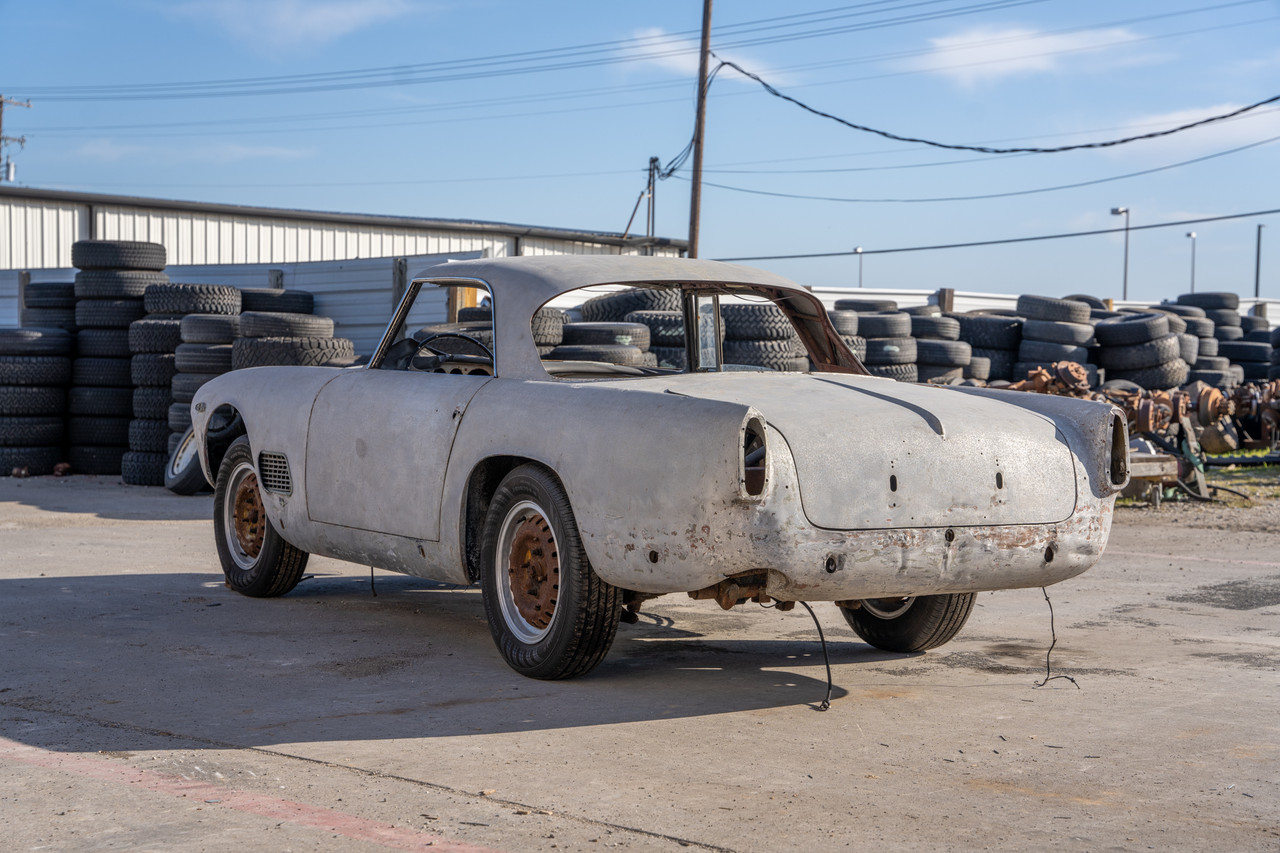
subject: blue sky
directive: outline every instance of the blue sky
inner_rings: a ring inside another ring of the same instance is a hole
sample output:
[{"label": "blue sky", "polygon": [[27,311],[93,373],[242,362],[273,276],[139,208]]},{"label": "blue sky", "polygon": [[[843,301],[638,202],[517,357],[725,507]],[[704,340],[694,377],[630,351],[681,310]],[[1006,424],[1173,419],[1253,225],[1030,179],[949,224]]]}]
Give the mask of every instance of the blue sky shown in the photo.
[{"label": "blue sky", "polygon": [[[0,94],[33,101],[32,109],[6,108],[4,133],[28,138],[25,149],[9,149],[25,186],[308,209],[487,220],[606,231],[622,231],[644,182],[649,156],[671,161],[691,138],[700,1],[655,0],[645,3],[383,0],[130,0],[88,2],[0,2],[5,37]],[[799,0],[790,4],[718,0],[712,48],[818,110],[903,135],[964,144],[1044,147],[1121,137],[1178,125],[1280,94],[1280,2],[1028,0]],[[993,155],[933,149],[853,132],[769,95],[758,85],[725,68],[710,89],[705,168],[704,190],[701,255],[709,258],[898,248],[1119,227],[1111,207],[1129,207],[1133,226],[1280,208],[1280,105],[1168,138],[1099,150],[1040,155]],[[1120,296],[1123,241],[1119,234],[1048,242],[865,256],[864,281],[870,286]],[[1262,295],[1280,298],[1280,216],[1133,232],[1129,296],[1153,300],[1186,291],[1190,272],[1190,230],[1197,232],[1196,288],[1253,292],[1256,224],[1263,223]],[[756,262],[808,285],[856,286],[856,258]],[[687,235],[688,166],[657,189],[657,232],[664,237]],[[935,201],[1093,182],[1219,154],[1201,162],[1070,189],[983,199]],[[783,198],[759,192],[863,201]]]}]

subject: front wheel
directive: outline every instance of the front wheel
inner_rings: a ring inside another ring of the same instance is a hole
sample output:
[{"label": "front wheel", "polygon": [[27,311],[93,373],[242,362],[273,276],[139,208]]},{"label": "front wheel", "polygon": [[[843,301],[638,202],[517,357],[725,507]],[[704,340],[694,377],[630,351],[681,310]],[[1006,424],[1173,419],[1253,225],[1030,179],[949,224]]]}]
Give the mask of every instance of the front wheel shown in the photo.
[{"label": "front wheel", "polygon": [[265,512],[248,437],[242,435],[229,446],[219,468],[214,494],[214,517],[215,543],[228,585],[237,592],[254,597],[273,597],[283,595],[293,589],[301,579],[309,555],[285,541],[271,524]]},{"label": "front wheel", "polygon": [[894,652],[921,652],[941,646],[953,639],[965,624],[972,610],[975,598],[975,593],[965,593],[862,600],[858,608],[842,608],[843,615],[854,632],[867,643],[882,650]]},{"label": "front wheel", "polygon": [[481,544],[483,601],[488,624],[501,655],[514,670],[529,677],[549,680],[576,677],[589,672],[603,660],[615,638],[621,607],[621,591],[596,575],[587,560],[567,495],[553,475],[540,467],[526,464],[507,475],[497,489],[486,515]]}]

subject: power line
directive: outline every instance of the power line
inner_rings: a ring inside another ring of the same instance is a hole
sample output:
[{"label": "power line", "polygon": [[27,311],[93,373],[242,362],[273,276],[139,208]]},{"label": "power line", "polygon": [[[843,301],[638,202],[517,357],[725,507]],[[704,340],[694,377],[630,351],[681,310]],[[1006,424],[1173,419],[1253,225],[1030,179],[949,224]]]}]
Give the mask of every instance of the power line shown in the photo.
[{"label": "power line", "polygon": [[[750,194],[793,199],[854,203],[927,203],[983,200],[1036,194],[1107,183],[1187,166],[1279,141],[1280,135],[1249,144],[1180,162],[1110,177],[1042,188],[967,196],[919,198],[845,198],[807,195],[757,190],[704,181],[706,186]],[[683,176],[677,176],[683,180],[689,180]]]},{"label": "power line", "polygon": [[[807,259],[860,255],[884,254],[1001,245],[1109,234],[1123,234],[1126,228],[1106,229],[1003,239],[885,249],[864,249],[834,252],[724,258],[718,260],[730,262]],[[1129,230],[1133,231],[1177,227],[1188,225],[1278,214],[1280,209],[1267,210],[1133,226]]]},{"label": "power line", "polygon": [[1058,153],[1077,150],[1107,148],[1139,141],[1160,138],[1241,115],[1269,104],[1280,102],[1280,94],[1230,112],[1191,122],[1169,129],[1112,140],[1044,148],[1034,147],[1000,148],[940,142],[923,138],[909,137],[855,123],[815,108],[795,98],[783,93],[754,73],[746,70],[736,63],[717,57],[720,61],[719,67],[730,67],[760,84],[769,94],[791,103],[810,113],[836,122],[854,130],[873,134],[897,141],[920,144],[943,149],[972,151],[990,154],[1013,154],[1030,153],[1039,154]]}]

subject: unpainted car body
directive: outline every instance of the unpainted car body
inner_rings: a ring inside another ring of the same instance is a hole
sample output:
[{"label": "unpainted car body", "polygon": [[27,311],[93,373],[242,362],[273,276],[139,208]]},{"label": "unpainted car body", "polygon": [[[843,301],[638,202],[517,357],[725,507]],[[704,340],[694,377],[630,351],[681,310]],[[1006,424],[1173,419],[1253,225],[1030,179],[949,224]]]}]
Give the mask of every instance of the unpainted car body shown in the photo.
[{"label": "unpainted car body", "polygon": [[[716,262],[661,258],[553,257],[458,262],[433,268],[414,281],[369,366],[354,369],[267,367],[233,372],[208,382],[195,396],[193,418],[206,477],[219,484],[220,546],[228,572],[276,572],[247,551],[275,535],[296,554],[314,553],[444,582],[483,585],[494,635],[510,664],[537,678],[579,675],[603,659],[618,618],[652,595],[685,592],[730,606],[743,601],[837,601],[863,637],[907,614],[914,601],[935,603],[928,626],[908,629],[910,643],[883,639],[884,647],[927,647],[959,630],[976,591],[1050,585],[1083,572],[1098,560],[1107,541],[1115,496],[1127,480],[1127,437],[1120,413],[1106,404],[983,389],[910,385],[867,376],[808,291],[772,273]],[[681,287],[693,372],[550,364],[538,357],[529,320],[546,303],[577,288],[620,285]],[[699,339],[699,312],[726,298],[768,298],[785,312],[809,352],[809,373],[727,371]],[[396,353],[416,348],[404,321],[421,286],[480,286],[493,297],[493,359],[420,350],[392,366]],[[606,592],[594,598],[606,626],[584,641],[578,593],[598,582]],[[234,413],[244,437],[209,429]],[[224,458],[234,438],[239,440],[237,476]],[[279,584],[244,590],[274,595]]]}]

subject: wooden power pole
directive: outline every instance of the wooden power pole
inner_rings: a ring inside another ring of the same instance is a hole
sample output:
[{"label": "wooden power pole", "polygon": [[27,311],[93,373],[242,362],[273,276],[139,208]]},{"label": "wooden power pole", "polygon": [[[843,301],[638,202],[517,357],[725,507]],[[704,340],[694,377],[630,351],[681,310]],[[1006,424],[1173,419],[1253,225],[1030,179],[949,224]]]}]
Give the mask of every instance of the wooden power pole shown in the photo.
[{"label": "wooden power pole", "polygon": [[698,250],[702,172],[708,68],[709,62],[712,0],[704,0],[696,109],[695,130],[693,140],[693,168],[691,186],[690,217],[688,257],[698,258]]}]

